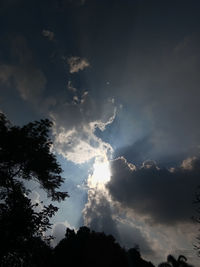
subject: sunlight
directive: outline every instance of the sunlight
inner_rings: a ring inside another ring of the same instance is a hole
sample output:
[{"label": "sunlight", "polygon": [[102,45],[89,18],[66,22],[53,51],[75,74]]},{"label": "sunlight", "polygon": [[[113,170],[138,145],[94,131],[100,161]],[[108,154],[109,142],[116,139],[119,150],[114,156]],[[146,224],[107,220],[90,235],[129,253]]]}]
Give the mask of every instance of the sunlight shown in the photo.
[{"label": "sunlight", "polygon": [[100,158],[102,159],[97,158],[93,166],[93,173],[90,177],[89,182],[89,186],[91,187],[104,186],[108,181],[109,183],[110,179],[111,174],[110,169],[109,162],[107,158]]}]

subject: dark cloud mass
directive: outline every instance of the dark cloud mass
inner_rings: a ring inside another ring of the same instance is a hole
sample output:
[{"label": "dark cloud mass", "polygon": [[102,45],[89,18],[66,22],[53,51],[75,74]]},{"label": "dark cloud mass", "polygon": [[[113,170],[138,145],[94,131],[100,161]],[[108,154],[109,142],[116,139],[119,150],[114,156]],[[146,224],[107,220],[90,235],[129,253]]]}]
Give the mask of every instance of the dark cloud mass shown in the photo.
[{"label": "dark cloud mass", "polygon": [[164,168],[159,169],[153,161],[146,161],[142,166],[137,168],[133,165],[127,162],[125,158],[121,157],[112,161],[111,164],[112,173],[111,180],[107,185],[109,192],[114,200],[118,201],[124,208],[128,208],[132,210],[136,213],[144,217],[146,221],[150,223],[172,225],[177,223],[190,222],[193,214],[194,204],[193,206],[194,197],[194,193],[197,189],[199,183],[200,167],[200,160],[194,157],[184,161],[180,167],[169,170]]}]

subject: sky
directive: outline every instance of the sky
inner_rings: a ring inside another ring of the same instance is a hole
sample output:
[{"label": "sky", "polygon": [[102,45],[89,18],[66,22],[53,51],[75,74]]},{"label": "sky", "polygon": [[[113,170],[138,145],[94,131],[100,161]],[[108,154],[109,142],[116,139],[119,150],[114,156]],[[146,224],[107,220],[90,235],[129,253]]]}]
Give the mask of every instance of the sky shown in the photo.
[{"label": "sky", "polygon": [[[14,124],[23,125],[31,121],[48,118],[53,122],[51,137],[54,142],[53,150],[64,171],[65,181],[61,188],[68,191],[70,198],[59,205],[59,211],[52,221],[53,225],[52,233],[55,237],[54,246],[64,235],[66,227],[77,229],[84,224],[96,231],[103,231],[114,236],[121,245],[127,248],[139,245],[143,257],[156,263],[164,260],[169,253],[176,255],[183,254],[198,267],[198,259],[193,248],[199,227],[191,218],[196,215],[196,208],[193,204],[200,180],[200,126],[199,121],[200,107],[199,103],[200,65],[200,2],[193,0],[158,1],[154,0],[52,0],[46,1],[0,0],[0,108]],[[31,198],[37,202],[48,201],[44,193],[37,184],[32,184]]]}]

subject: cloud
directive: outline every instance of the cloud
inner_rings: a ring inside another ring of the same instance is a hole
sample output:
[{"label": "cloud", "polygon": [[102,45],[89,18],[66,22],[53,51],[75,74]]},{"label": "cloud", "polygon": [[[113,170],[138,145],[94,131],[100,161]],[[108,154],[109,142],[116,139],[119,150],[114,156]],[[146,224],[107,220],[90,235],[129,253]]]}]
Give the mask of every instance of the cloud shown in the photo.
[{"label": "cloud", "polygon": [[0,81],[5,84],[9,86],[10,84],[10,79],[13,73],[13,69],[12,67],[8,65],[2,65],[4,64],[0,65]]},{"label": "cloud", "polygon": [[95,157],[101,156],[104,154],[108,154],[112,151],[112,147],[108,144],[104,142],[100,139],[96,137],[94,133],[92,128],[81,127],[70,131],[66,131],[64,128],[62,132],[61,128],[60,131],[55,133],[55,147],[58,153],[62,154],[66,159],[71,161],[77,164],[81,164],[87,162]]},{"label": "cloud", "polygon": [[[200,136],[200,129],[198,121],[199,107],[198,99],[200,95],[199,86],[200,80],[198,63],[200,59],[200,41],[199,34],[194,34],[182,36],[176,39],[166,39],[162,35],[157,39],[148,40],[144,36],[144,43],[148,42],[149,45],[144,48],[139,47],[139,43],[135,42],[137,39],[137,33],[134,34],[135,38],[129,40],[131,49],[122,54],[128,56],[125,64],[122,59],[116,66],[109,64],[105,67],[105,73],[109,72],[109,77],[113,85],[109,89],[117,99],[119,99],[125,108],[121,110],[118,116],[119,124],[117,131],[117,142],[119,139],[119,147],[126,147],[131,146],[148,135],[147,152],[149,157],[158,160],[165,157],[167,160],[171,157],[183,159],[198,152]],[[129,158],[131,162],[135,159],[134,150],[133,152],[133,159]],[[103,68],[98,71],[103,72]],[[141,148],[144,152],[145,147]]]},{"label": "cloud", "polygon": [[54,32],[49,30],[45,30],[45,28],[42,32],[42,34],[45,38],[46,36],[51,42],[54,38]]},{"label": "cloud", "polygon": [[28,196],[31,200],[32,204],[36,206],[33,208],[37,211],[41,211],[43,208],[43,202],[41,201],[41,197],[39,193],[38,192],[34,190],[35,191],[31,191],[31,192]]},{"label": "cloud", "polygon": [[141,229],[129,221],[125,219],[124,220],[120,218],[114,202],[110,201],[109,197],[106,193],[99,190],[91,189],[88,192],[88,201],[83,211],[84,224],[88,226],[92,229],[96,231],[104,232],[108,234],[112,234],[121,245],[127,248],[135,247],[136,245],[140,246],[141,251],[147,254],[153,254],[153,252],[150,248],[148,238],[142,233]]},{"label": "cloud", "polygon": [[199,181],[200,171],[199,173],[200,160],[196,157],[185,160],[180,167],[174,168],[169,170],[164,168],[159,169],[155,162],[149,161],[145,162],[142,166],[137,168],[132,164],[128,163],[125,158],[121,157],[111,161],[111,170],[112,174],[110,182],[107,184],[107,188],[113,200],[117,201],[123,207],[132,210],[135,214],[144,218],[147,223],[152,224],[159,224],[170,225],[187,222],[191,222],[191,217],[194,212],[193,202]]},{"label": "cloud", "polygon": [[29,69],[15,67],[13,71],[13,77],[17,88],[23,100],[32,100],[37,99],[40,97],[44,90],[46,83],[46,79],[42,71],[38,69],[33,67],[34,68],[30,67]]},{"label": "cloud", "polygon": [[[57,103],[55,107],[51,110],[51,117],[54,123],[54,138],[55,136],[54,149],[68,160],[72,161],[73,163],[80,164],[87,162],[92,159],[99,160],[103,159],[108,159],[113,152],[111,145],[105,142],[100,138],[96,136],[96,130],[105,131],[106,127],[114,121],[116,114],[115,102],[112,98],[103,101],[99,99],[93,99],[89,93],[85,93],[76,103],[72,101]],[[137,225],[128,223],[119,219],[118,207],[115,201],[111,201],[110,197],[107,193],[107,191],[100,187],[92,187],[90,183],[93,173],[88,178],[88,200],[83,211],[83,216],[84,224],[97,231],[103,231],[113,235],[123,246],[134,246],[135,244],[139,244],[142,251],[146,251],[146,253],[153,253],[150,249],[148,238]],[[77,92],[72,90],[73,96],[76,96]],[[133,235],[127,233],[132,230]],[[131,237],[127,240],[127,236]]]},{"label": "cloud", "polygon": [[39,99],[44,90],[46,83],[46,79],[42,71],[36,68],[32,67],[28,68],[15,65],[1,65],[0,68],[0,81],[10,87],[13,83],[14,84],[19,92],[22,99],[25,100],[34,101]]},{"label": "cloud", "polygon": [[150,157],[153,146],[151,139],[151,135],[149,133],[149,135],[139,138],[132,144],[125,146],[119,148],[114,151],[115,158],[122,156],[128,160],[126,161],[130,161],[133,162],[137,165],[140,164],[146,160]]},{"label": "cloud", "polygon": [[77,90],[73,85],[71,81],[68,81],[67,87],[69,91],[73,91],[71,92],[76,93],[77,91]]},{"label": "cloud", "polygon": [[153,240],[151,240],[151,245],[150,243],[150,239],[145,231],[145,229],[134,224],[132,220],[130,218],[126,218],[122,219],[123,218],[118,218],[118,223],[117,227],[120,237],[120,243],[128,249],[137,246],[139,246],[140,250],[141,251],[143,256],[146,256],[150,254],[152,256],[155,254],[153,245]]},{"label": "cloud", "polygon": [[39,100],[45,88],[46,84],[46,78],[44,74],[41,70],[34,66],[32,57],[32,53],[28,47],[26,39],[22,36],[18,36],[13,40],[12,47],[12,52],[16,59],[17,63],[15,64],[0,64],[0,81],[8,87],[15,86],[18,91],[19,91],[20,95],[23,100],[28,100],[34,102]]},{"label": "cloud", "polygon": [[108,234],[112,234],[116,239],[119,239],[118,231],[117,230],[117,226],[112,213],[113,213],[112,208],[108,199],[105,193],[99,190],[91,189],[88,192],[88,201],[83,211],[84,224],[88,226],[92,229],[96,231],[104,232]]},{"label": "cloud", "polygon": [[86,68],[90,66],[90,64],[86,58],[82,58],[75,56],[73,57],[71,57],[67,59],[67,61],[69,65],[70,69],[70,73],[75,73],[81,71],[79,70],[84,70]]},{"label": "cloud", "polygon": [[68,228],[73,229],[73,227],[66,221],[62,222],[56,222],[53,226],[52,231],[52,235],[54,238],[52,242],[52,245],[55,246],[65,237],[66,229]]},{"label": "cloud", "polygon": [[92,99],[88,93],[83,95],[81,99],[78,103],[70,102],[63,104],[58,103],[58,105],[51,111],[50,115],[54,123],[54,134],[55,138],[54,147],[58,153],[62,154],[66,159],[71,161],[77,164],[81,164],[86,162],[90,160],[95,157],[101,156],[108,155],[112,152],[112,147],[108,143],[104,142],[94,134],[97,128],[103,131],[109,123],[110,125],[115,118],[116,110],[114,104],[108,100],[104,102],[99,102]]}]

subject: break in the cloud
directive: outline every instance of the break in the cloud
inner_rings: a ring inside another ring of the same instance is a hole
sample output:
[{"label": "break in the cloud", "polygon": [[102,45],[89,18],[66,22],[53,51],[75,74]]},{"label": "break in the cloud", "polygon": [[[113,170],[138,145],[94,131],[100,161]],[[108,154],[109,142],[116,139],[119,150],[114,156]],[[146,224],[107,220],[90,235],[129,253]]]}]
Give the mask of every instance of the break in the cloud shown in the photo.
[{"label": "break in the cloud", "polygon": [[110,182],[107,185],[109,192],[113,199],[119,203],[123,207],[132,210],[137,215],[142,216],[147,223],[154,224],[172,225],[176,223],[180,223],[191,222],[191,218],[194,214],[194,209],[193,202],[195,197],[195,193],[199,184],[200,166],[200,160],[195,157],[184,160],[180,167],[171,169],[159,168],[154,161],[146,161],[141,167],[137,167],[127,162],[125,158],[121,157],[111,161],[111,170],[112,174]]},{"label": "break in the cloud", "polygon": [[46,78],[41,70],[34,66],[32,57],[32,53],[28,47],[26,39],[22,36],[17,36],[17,38],[13,41],[11,53],[14,54],[17,60],[17,64],[0,64],[0,80],[4,85],[9,87],[13,86],[16,87],[19,92],[22,99],[24,100],[28,100],[32,102],[40,98],[45,88],[46,84]]},{"label": "break in the cloud", "polygon": [[42,32],[42,35],[47,38],[51,41],[54,39],[54,32],[49,30],[45,30],[45,28]]},{"label": "break in the cloud", "polygon": [[86,68],[90,66],[90,65],[89,61],[85,58],[81,58],[76,56],[73,56],[69,58],[68,57],[67,61],[69,65],[70,70],[68,71],[71,73],[76,73],[80,71],[80,70],[84,70]]}]

